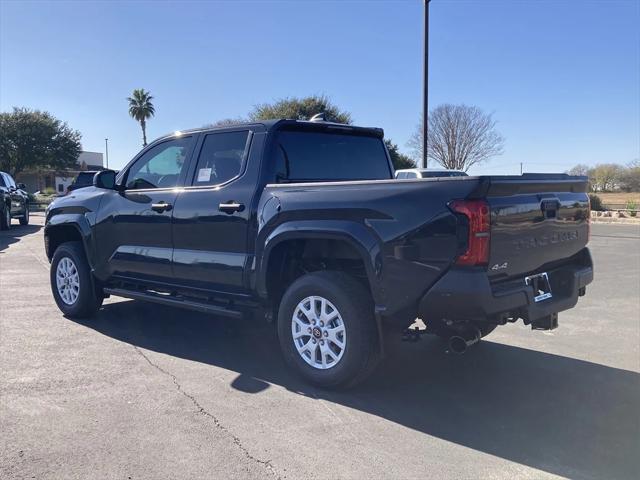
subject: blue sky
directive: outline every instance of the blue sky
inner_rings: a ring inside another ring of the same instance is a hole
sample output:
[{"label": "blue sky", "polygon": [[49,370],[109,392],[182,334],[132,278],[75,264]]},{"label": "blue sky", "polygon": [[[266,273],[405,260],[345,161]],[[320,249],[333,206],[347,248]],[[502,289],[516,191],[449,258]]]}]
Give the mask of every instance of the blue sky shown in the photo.
[{"label": "blue sky", "polygon": [[[111,167],[121,167],[141,148],[140,127],[128,116],[126,98],[134,88],[146,88],[154,94],[157,114],[148,125],[149,139],[179,129],[198,127],[221,118],[243,116],[256,104],[282,97],[324,93],[351,113],[357,125],[379,126],[404,150],[419,118],[422,102],[422,2],[418,0],[396,1],[206,1],[36,2],[0,0],[0,109],[5,112],[15,105],[47,110],[83,133],[83,149],[104,152],[104,138],[108,136]],[[577,163],[627,162],[640,157],[640,0],[583,1],[472,1],[432,0],[430,12],[430,106],[445,102],[473,104],[493,113],[506,142],[505,153],[471,172],[478,173],[518,173],[522,161],[525,171],[562,171]]]}]

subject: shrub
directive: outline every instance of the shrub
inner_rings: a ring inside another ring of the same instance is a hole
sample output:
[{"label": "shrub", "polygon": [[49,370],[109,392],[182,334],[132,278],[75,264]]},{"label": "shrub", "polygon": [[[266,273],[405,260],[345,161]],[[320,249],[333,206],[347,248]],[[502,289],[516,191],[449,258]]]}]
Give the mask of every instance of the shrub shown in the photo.
[{"label": "shrub", "polygon": [[602,211],[604,210],[601,198],[598,196],[594,194],[589,194],[589,195],[591,210],[596,211]]},{"label": "shrub", "polygon": [[626,210],[628,210],[631,216],[634,217],[636,216],[638,208],[638,205],[636,201],[629,199],[631,200],[627,200],[626,205]]}]

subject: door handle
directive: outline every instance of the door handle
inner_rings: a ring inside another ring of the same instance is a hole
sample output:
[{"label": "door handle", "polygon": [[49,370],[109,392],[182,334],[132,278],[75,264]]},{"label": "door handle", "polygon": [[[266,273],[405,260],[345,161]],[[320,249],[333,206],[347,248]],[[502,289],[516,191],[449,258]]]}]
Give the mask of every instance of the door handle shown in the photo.
[{"label": "door handle", "polygon": [[172,205],[165,202],[161,202],[159,203],[155,203],[151,205],[151,209],[157,212],[161,213],[166,211],[170,211],[172,209]]},{"label": "door handle", "polygon": [[244,204],[238,202],[230,201],[231,202],[224,203],[220,203],[219,206],[219,210],[228,214],[231,214],[235,212],[240,212],[244,210]]}]

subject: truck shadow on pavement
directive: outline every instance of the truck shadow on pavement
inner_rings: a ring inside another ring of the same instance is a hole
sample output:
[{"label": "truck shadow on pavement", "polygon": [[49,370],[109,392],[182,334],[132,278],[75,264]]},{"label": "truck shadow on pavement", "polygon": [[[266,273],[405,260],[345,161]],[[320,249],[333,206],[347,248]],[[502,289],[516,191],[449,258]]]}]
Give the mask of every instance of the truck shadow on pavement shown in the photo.
[{"label": "truck shadow on pavement", "polygon": [[640,468],[640,374],[566,357],[485,341],[462,356],[447,355],[439,339],[429,338],[410,344],[388,341],[388,357],[367,382],[347,392],[328,392],[305,385],[287,370],[280,355],[274,329],[248,322],[223,319],[131,301],[106,304],[96,319],[82,323],[103,334],[145,349],[238,372],[232,387],[250,393],[259,393],[275,383],[295,393],[347,406],[444,440],[551,473],[572,478],[635,478]]},{"label": "truck shadow on pavement", "polygon": [[0,255],[10,245],[19,241],[23,237],[38,232],[43,226],[30,224],[23,226],[18,224],[14,220],[9,230],[0,231]]}]

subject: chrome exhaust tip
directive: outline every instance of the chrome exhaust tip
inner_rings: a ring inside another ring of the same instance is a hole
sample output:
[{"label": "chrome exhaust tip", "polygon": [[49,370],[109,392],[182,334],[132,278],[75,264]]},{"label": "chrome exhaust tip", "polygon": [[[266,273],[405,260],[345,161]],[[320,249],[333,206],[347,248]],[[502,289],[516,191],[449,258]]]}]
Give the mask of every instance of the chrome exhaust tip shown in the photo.
[{"label": "chrome exhaust tip", "polygon": [[475,344],[481,339],[481,331],[476,326],[466,326],[457,333],[451,336],[448,341],[449,351],[456,354],[463,354],[471,346]]}]

